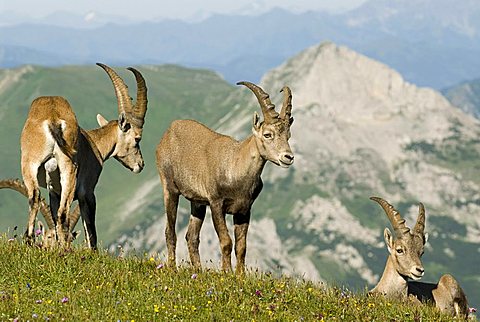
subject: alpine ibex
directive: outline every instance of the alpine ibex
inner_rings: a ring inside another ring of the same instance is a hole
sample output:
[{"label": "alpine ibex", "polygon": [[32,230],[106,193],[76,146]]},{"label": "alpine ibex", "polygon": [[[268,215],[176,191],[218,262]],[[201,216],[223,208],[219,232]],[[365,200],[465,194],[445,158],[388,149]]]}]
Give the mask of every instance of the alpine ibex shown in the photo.
[{"label": "alpine ibex", "polygon": [[134,173],[138,173],[143,169],[144,163],[139,144],[142,134],[145,114],[147,109],[147,90],[144,78],[135,68],[127,68],[134,74],[137,84],[137,96],[136,105],[132,104],[126,85],[113,69],[103,64],[96,64],[104,69],[112,81],[118,102],[118,120],[108,121],[98,113],[97,118],[100,127],[92,130],[84,130],[78,126],[75,116],[68,102],[60,97],[42,97],[34,99],[21,136],[21,165],[23,178],[28,194],[30,209],[27,237],[33,238],[34,223],[38,209],[40,193],[39,186],[47,187],[49,191],[50,205],[56,224],[56,232],[61,242],[68,242],[66,231],[69,226],[67,213],[74,198],[78,199],[80,210],[84,225],[86,239],[89,247],[96,248],[97,240],[95,221],[96,202],[94,192],[103,164],[108,158],[113,157]]},{"label": "alpine ibex", "polygon": [[178,120],[173,122],[163,136],[156,149],[156,161],[163,188],[167,220],[167,224],[165,232],[168,252],[168,264],[172,266],[176,265],[176,239],[175,226],[179,196],[182,195],[191,202],[191,215],[186,236],[191,263],[194,267],[201,267],[199,252],[200,232],[205,216],[206,206],[210,206],[215,229],[220,241],[222,257],[222,269],[231,270],[231,262],[232,242],[226,225],[225,214],[233,214],[235,241],[235,252],[237,260],[236,270],[240,273],[244,271],[246,248],[246,237],[251,214],[251,206],[261,191],[263,184],[261,178],[261,174],[266,162],[270,161],[279,166],[286,168],[293,164],[294,158],[288,142],[290,136],[292,97],[290,89],[285,86],[282,90],[284,94],[283,105],[280,114],[275,111],[275,107],[270,100],[269,95],[256,85],[248,82],[240,82],[236,85],[245,85],[255,94],[262,110],[264,121],[260,122],[259,115],[255,112],[253,118],[253,134],[241,142],[213,131],[202,124],[192,120]]},{"label": "alpine ibex", "polygon": [[[0,181],[0,189],[11,189],[16,191],[28,198],[28,193],[26,187],[23,182],[18,179],[5,179]],[[44,232],[55,231],[55,221],[52,216],[50,208],[43,197],[41,197],[39,203],[39,209],[43,216],[47,224],[47,229],[44,229]],[[80,216],[80,211],[78,203],[73,210],[69,214],[69,222],[70,226],[69,228],[70,232],[74,233],[74,229],[77,222]],[[41,229],[44,227],[40,227]]]},{"label": "alpine ibex", "polygon": [[418,302],[431,302],[442,311],[465,319],[468,315],[468,304],[464,292],[456,280],[449,274],[443,275],[437,284],[410,281],[407,279],[419,280],[424,274],[424,269],[421,260],[424,250],[424,246],[428,238],[428,234],[424,232],[425,224],[425,210],[423,204],[419,203],[419,213],[413,232],[406,226],[405,221],[394,207],[384,200],[378,197],[369,198],[379,203],[384,210],[395,232],[395,238],[387,227],[384,231],[384,239],[390,254],[387,260],[386,267],[380,280],[371,293],[378,293],[395,298],[411,298]]}]

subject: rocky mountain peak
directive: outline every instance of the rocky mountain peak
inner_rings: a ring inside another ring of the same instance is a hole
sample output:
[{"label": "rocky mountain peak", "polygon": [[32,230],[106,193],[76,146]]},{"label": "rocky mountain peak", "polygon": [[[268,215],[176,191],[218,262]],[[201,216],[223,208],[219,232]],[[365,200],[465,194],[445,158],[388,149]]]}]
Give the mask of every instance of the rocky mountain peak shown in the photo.
[{"label": "rocky mountain peak", "polygon": [[402,153],[402,146],[412,141],[434,141],[450,136],[453,124],[472,124],[477,122],[454,107],[439,93],[429,88],[420,88],[405,81],[399,73],[383,64],[342,46],[327,42],[307,49],[266,74],[262,80],[262,85],[266,88],[280,88],[285,84],[290,86],[293,92],[294,114],[296,121],[293,129],[297,151],[308,153],[320,149],[335,155],[346,156],[360,148],[374,149],[388,162],[398,158]]}]

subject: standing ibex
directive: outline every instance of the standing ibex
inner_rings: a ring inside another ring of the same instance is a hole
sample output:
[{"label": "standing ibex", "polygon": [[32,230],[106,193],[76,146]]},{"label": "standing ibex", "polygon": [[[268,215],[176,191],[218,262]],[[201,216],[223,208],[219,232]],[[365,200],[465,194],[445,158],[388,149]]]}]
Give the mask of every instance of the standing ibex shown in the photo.
[{"label": "standing ibex", "polygon": [[254,112],[253,123],[253,134],[243,141],[239,142],[230,137],[215,132],[193,120],[175,120],[165,133],[157,147],[156,154],[157,165],[163,188],[167,219],[166,234],[169,265],[176,266],[176,239],[175,226],[179,196],[182,195],[191,202],[191,215],[186,236],[191,262],[196,268],[201,266],[199,253],[200,231],[204,220],[207,204],[211,209],[213,223],[220,242],[222,257],[222,269],[231,271],[231,262],[232,242],[226,225],[225,214],[233,214],[235,241],[235,252],[237,260],[237,272],[244,272],[247,232],[250,219],[251,207],[263,187],[261,174],[267,160],[287,169],[293,162],[294,158],[288,142],[290,135],[292,98],[290,89],[285,86],[282,90],[284,94],[283,106],[279,115],[268,96],[260,87],[248,82],[239,82],[251,90],[257,98],[265,120],[261,123],[258,114]]},{"label": "standing ibex", "polygon": [[369,198],[375,201],[381,205],[393,227],[396,239],[387,227],[384,231],[384,236],[387,247],[390,254],[387,260],[386,266],[382,276],[375,288],[369,291],[373,293],[380,293],[395,298],[411,298],[418,302],[433,302],[437,308],[444,312],[461,317],[467,317],[468,313],[468,304],[464,292],[458,283],[451,275],[447,274],[442,276],[437,284],[407,281],[408,279],[419,280],[424,274],[424,268],[421,261],[421,257],[424,251],[424,246],[428,238],[428,234],[424,233],[425,223],[425,210],[423,204],[419,204],[419,214],[413,232],[405,225],[405,221],[397,210],[391,205],[383,199],[376,197]]},{"label": "standing ibex", "polygon": [[86,131],[78,127],[74,113],[66,100],[60,97],[40,97],[33,101],[21,137],[21,162],[23,179],[28,192],[30,210],[27,237],[32,237],[40,196],[39,185],[49,188],[50,205],[54,218],[58,220],[56,226],[58,238],[61,242],[69,242],[66,232],[69,226],[67,213],[74,197],[78,199],[85,230],[85,234],[89,247],[96,248],[97,240],[95,222],[96,201],[93,193],[104,163],[109,157],[114,157],[123,165],[135,173],[139,173],[143,169],[144,163],[139,145],[142,135],[145,114],[147,109],[147,91],[144,78],[135,68],[128,68],[135,76],[137,84],[137,101],[133,107],[126,85],[113,69],[103,64],[98,64],[108,75],[113,83],[118,103],[119,120],[108,121],[98,114],[97,118],[100,128]]}]

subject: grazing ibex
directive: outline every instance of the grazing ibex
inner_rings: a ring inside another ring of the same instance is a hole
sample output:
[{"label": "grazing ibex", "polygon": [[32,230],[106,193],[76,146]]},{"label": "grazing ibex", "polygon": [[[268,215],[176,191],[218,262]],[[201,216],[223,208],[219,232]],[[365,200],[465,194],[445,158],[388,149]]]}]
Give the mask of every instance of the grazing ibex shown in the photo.
[{"label": "grazing ibex", "polygon": [[66,231],[69,226],[67,214],[71,203],[74,198],[78,199],[80,210],[84,225],[86,239],[89,247],[96,248],[97,240],[95,221],[96,202],[94,193],[104,162],[112,156],[134,173],[138,173],[143,169],[144,163],[139,144],[142,134],[145,114],[147,109],[147,89],[143,76],[135,68],[127,68],[134,74],[137,84],[137,100],[135,105],[132,104],[126,85],[113,69],[103,64],[97,64],[107,73],[113,84],[118,103],[118,120],[108,121],[98,113],[97,118],[100,127],[92,130],[84,130],[78,126],[75,116],[68,102],[60,97],[41,97],[34,100],[21,135],[21,162],[23,179],[28,193],[30,209],[27,237],[33,238],[34,225],[40,197],[39,185],[49,189],[50,205],[56,224],[56,232],[61,242],[68,242]]},{"label": "grazing ibex", "polygon": [[[43,216],[47,224],[47,229],[40,227],[44,235],[52,236],[55,231],[55,221],[51,213],[50,208],[42,196],[39,203],[39,209]],[[0,189],[11,189],[16,191],[28,198],[27,190],[25,186],[21,180],[17,179],[5,179],[0,181]],[[72,234],[72,238],[76,236],[76,233],[74,231],[75,226],[80,216],[80,211],[78,203],[73,210],[69,214],[69,229]]]},{"label": "grazing ibex", "polygon": [[191,202],[191,215],[186,236],[191,263],[194,267],[201,267],[199,251],[200,231],[205,217],[206,205],[210,206],[215,229],[220,241],[222,257],[222,269],[231,271],[231,262],[232,242],[226,224],[225,217],[227,213],[233,215],[235,240],[235,253],[237,260],[236,271],[241,274],[244,270],[246,250],[246,240],[252,205],[262,188],[261,174],[266,162],[270,161],[286,169],[293,163],[294,157],[288,143],[290,136],[292,97],[290,89],[285,86],[282,90],[284,94],[283,105],[280,114],[275,111],[275,107],[270,100],[269,95],[256,85],[248,82],[238,82],[247,87],[255,94],[262,110],[264,121],[260,122],[259,115],[255,112],[253,118],[253,134],[240,143],[229,136],[220,134],[193,120],[178,120],[173,122],[163,136],[157,147],[156,154],[157,165],[163,188],[167,220],[165,235],[168,252],[168,264],[172,266],[176,265],[176,239],[175,226],[179,196],[182,195]]},{"label": "grazing ibex", "polygon": [[424,268],[421,261],[428,235],[424,232],[425,224],[425,210],[423,204],[419,203],[419,214],[413,232],[407,227],[399,212],[384,200],[378,197],[369,198],[375,201],[381,205],[393,227],[395,234],[395,238],[387,227],[384,231],[384,236],[387,247],[390,254],[387,260],[386,267],[380,280],[371,293],[379,293],[394,298],[411,298],[418,302],[431,302],[442,311],[458,317],[466,318],[468,314],[468,304],[464,292],[456,280],[449,274],[443,275],[437,284],[407,281],[408,279],[419,280],[424,274]]}]

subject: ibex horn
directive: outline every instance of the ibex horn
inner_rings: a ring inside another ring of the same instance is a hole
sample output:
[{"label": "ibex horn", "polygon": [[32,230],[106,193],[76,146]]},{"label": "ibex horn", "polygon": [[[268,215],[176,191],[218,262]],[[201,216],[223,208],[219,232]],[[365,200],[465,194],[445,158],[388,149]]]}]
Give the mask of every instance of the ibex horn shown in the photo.
[{"label": "ibex horn", "polygon": [[137,126],[143,127],[145,114],[146,114],[148,101],[147,96],[147,89],[145,80],[140,72],[132,67],[126,68],[131,71],[135,76],[137,84],[137,96],[136,103],[132,109],[132,115],[134,119]]},{"label": "ibex horn", "polygon": [[128,87],[124,82],[113,69],[106,65],[101,63],[97,63],[97,65],[104,69],[112,81],[117,99],[118,104],[118,108],[119,114],[123,112],[130,115],[132,108],[132,104],[131,99],[128,93]]},{"label": "ibex horn", "polygon": [[419,212],[416,223],[413,230],[415,234],[423,235],[424,234],[425,224],[425,209],[423,204],[421,203],[419,203]]},{"label": "ibex horn", "polygon": [[250,89],[255,95],[261,107],[265,123],[273,123],[279,118],[279,114],[275,110],[275,106],[271,101],[268,94],[264,92],[262,88],[250,82],[245,81],[237,82],[237,85],[243,85]]},{"label": "ibex horn", "polygon": [[284,119],[285,121],[289,122],[291,117],[292,103],[292,94],[290,89],[288,86],[284,86],[280,92],[284,92],[284,96],[282,108],[280,114],[280,118]]},{"label": "ibex horn", "polygon": [[405,221],[401,216],[400,214],[393,206],[383,199],[378,197],[370,197],[371,200],[375,201],[380,204],[380,205],[384,210],[391,223],[397,237],[399,237],[410,232],[410,229],[405,225]]}]

